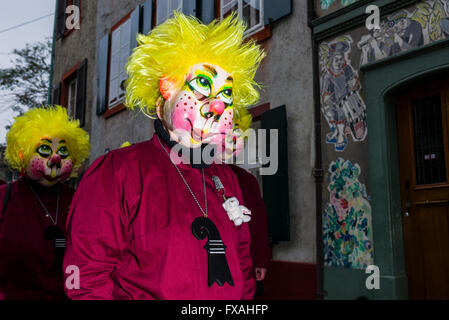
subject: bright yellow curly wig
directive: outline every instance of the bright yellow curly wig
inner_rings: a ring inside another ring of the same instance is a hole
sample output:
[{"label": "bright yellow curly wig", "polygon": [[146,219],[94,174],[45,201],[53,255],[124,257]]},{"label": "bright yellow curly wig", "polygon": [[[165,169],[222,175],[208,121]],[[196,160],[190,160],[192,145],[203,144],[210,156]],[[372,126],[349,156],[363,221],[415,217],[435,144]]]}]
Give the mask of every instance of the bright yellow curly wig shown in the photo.
[{"label": "bright yellow curly wig", "polygon": [[243,109],[239,115],[238,117],[234,117],[234,127],[237,128],[241,129],[243,132],[250,128],[250,127],[252,123],[252,116],[248,111],[247,109]]},{"label": "bright yellow curly wig", "polygon": [[[5,157],[11,168],[22,172],[26,167],[43,136],[56,137],[66,141],[68,151],[71,157],[75,169],[79,168],[85,159],[89,158],[90,148],[89,137],[88,133],[79,127],[79,121],[68,117],[66,108],[59,106],[47,106],[49,107],[35,108],[31,109],[23,115],[15,118],[15,121],[7,135],[7,144],[5,152]],[[76,175],[76,169],[72,172]]]},{"label": "bright yellow curly wig", "polygon": [[159,88],[159,81],[163,78],[174,79],[180,88],[184,85],[185,77],[192,66],[201,63],[210,63],[220,67],[232,75],[233,79],[233,97],[235,112],[237,116],[242,109],[258,101],[259,94],[256,88],[260,87],[253,79],[264,54],[260,47],[252,40],[244,41],[243,35],[246,25],[233,14],[221,21],[216,20],[208,25],[202,24],[198,19],[175,12],[175,16],[152,30],[148,36],[138,35],[137,39],[139,44],[131,56],[126,67],[129,76],[126,88],[126,105],[131,109],[138,108],[149,116],[154,117],[156,109],[156,102],[161,96]]}]

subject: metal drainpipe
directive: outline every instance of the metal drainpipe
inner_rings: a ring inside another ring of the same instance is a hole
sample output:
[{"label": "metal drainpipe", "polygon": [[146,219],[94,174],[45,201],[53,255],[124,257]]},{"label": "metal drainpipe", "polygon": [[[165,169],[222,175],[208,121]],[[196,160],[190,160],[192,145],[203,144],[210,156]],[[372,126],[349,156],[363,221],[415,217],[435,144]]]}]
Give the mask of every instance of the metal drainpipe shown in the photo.
[{"label": "metal drainpipe", "polygon": [[313,170],[313,174],[315,179],[316,207],[316,254],[317,276],[317,300],[323,300],[327,294],[324,290],[324,266],[323,251],[322,228],[322,194],[323,172],[322,163],[321,140],[321,129],[320,92],[318,50],[318,44],[315,35],[313,31],[312,20],[316,18],[314,7],[314,0],[308,0],[308,25],[312,32],[312,48],[313,70],[313,85],[314,107],[315,148],[315,165]]},{"label": "metal drainpipe", "polygon": [[53,37],[52,42],[51,61],[50,68],[49,83],[47,99],[47,104],[48,106],[51,102],[52,89],[53,73],[54,56],[55,46],[55,33],[56,25],[58,4],[58,0],[55,0],[55,11],[54,20]]}]

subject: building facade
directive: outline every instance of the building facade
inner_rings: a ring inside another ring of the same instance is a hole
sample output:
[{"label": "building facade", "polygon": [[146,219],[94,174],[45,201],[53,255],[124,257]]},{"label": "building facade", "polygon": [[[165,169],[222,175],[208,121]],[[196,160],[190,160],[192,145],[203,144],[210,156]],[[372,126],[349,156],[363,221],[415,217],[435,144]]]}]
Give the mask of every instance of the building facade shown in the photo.
[{"label": "building facade", "polygon": [[[449,77],[449,0],[232,0],[102,0],[94,1],[58,1],[52,69],[52,101],[66,106],[71,114],[79,119],[91,136],[92,151],[89,163],[126,141],[134,143],[149,139],[153,133],[153,122],[141,114],[126,109],[123,104],[125,74],[124,65],[136,44],[135,37],[139,32],[146,34],[178,10],[197,17],[206,23],[235,11],[248,23],[247,35],[260,43],[267,54],[255,79],[262,84],[260,104],[251,107],[255,129],[278,129],[278,169],[275,175],[260,176],[261,160],[246,166],[258,179],[267,208],[272,257],[261,298],[282,299],[367,299],[449,298],[449,279],[444,269],[449,260],[449,132]],[[68,30],[65,23],[70,14],[61,9],[71,5],[80,7],[80,28]]]},{"label": "building facade", "polygon": [[[316,151],[314,117],[313,82],[313,63],[311,30],[308,26],[308,2],[301,0],[253,0],[249,1],[237,0],[230,1],[218,0],[120,0],[76,1],[60,0],[58,4],[53,57],[52,88],[52,102],[66,106],[73,116],[81,120],[86,130],[90,133],[92,149],[89,163],[110,150],[116,149],[124,142],[137,143],[151,138],[154,132],[152,120],[139,113],[126,109],[123,103],[126,75],[123,68],[131,52],[137,45],[135,38],[138,33],[148,34],[156,26],[172,15],[177,10],[196,17],[207,23],[235,11],[246,21],[248,27],[246,35],[258,41],[267,53],[256,76],[258,82],[262,85],[260,103],[250,108],[254,119],[253,128],[279,129],[279,165],[276,175],[260,176],[259,171],[263,164],[256,163],[247,168],[258,178],[267,208],[270,239],[272,246],[272,259],[260,298],[283,299],[314,299],[316,295],[316,285],[317,267],[315,185],[313,173]],[[79,29],[67,29],[66,20],[72,18],[73,12],[63,10],[71,5],[80,6]]]}]

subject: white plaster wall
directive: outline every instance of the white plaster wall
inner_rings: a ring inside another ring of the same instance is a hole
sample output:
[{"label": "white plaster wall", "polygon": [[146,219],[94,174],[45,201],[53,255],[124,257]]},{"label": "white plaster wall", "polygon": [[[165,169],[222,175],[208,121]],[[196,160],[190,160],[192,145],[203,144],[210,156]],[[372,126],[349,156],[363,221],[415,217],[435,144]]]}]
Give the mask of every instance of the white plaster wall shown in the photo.
[{"label": "white plaster wall", "polygon": [[315,228],[315,186],[312,171],[314,163],[314,144],[313,125],[314,117],[311,33],[307,23],[307,2],[303,0],[293,0],[292,14],[275,23],[272,30],[272,37],[264,43],[267,55],[257,75],[257,79],[264,87],[261,92],[261,103],[269,102],[272,108],[283,105],[287,106],[289,181],[291,240],[274,245],[273,254],[273,259],[294,262],[315,262],[316,251]]}]

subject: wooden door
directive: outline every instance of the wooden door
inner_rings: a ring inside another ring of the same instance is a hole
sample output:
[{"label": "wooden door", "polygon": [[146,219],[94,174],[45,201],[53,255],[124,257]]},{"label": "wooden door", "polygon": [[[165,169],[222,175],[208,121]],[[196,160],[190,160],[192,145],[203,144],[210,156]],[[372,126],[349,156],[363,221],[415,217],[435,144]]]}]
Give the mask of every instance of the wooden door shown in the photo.
[{"label": "wooden door", "polygon": [[412,88],[397,102],[398,146],[399,150],[402,216],[407,275],[408,279],[410,299],[449,299],[449,164],[448,133],[449,79],[422,84],[418,87]]}]

